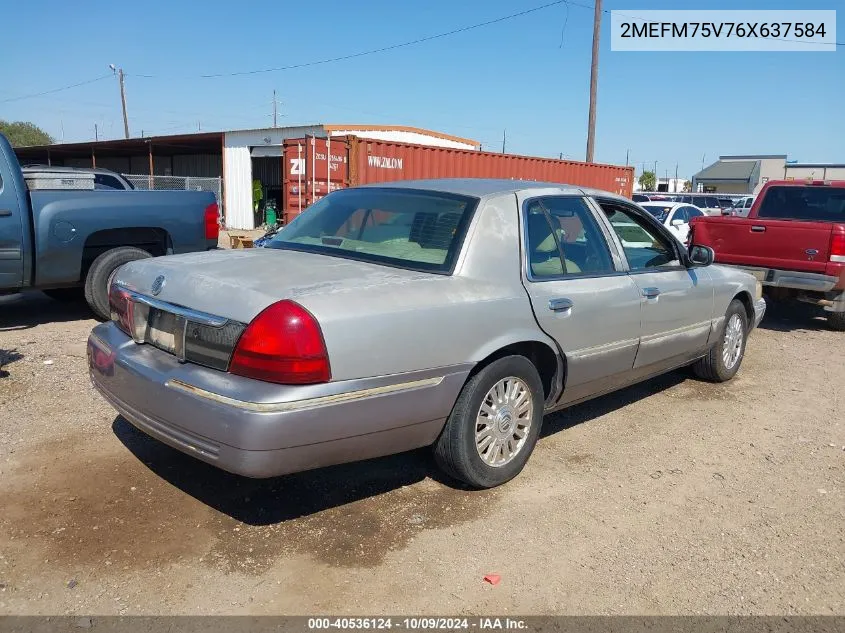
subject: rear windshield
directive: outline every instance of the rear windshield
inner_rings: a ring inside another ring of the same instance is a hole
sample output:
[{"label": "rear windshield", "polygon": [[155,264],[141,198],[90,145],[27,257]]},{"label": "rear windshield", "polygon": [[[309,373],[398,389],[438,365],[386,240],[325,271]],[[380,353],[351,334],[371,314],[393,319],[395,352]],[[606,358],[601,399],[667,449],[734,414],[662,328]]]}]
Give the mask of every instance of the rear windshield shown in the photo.
[{"label": "rear windshield", "polygon": [[838,222],[845,222],[845,188],[835,188],[827,186],[776,186],[770,188],[765,194],[757,213],[758,217],[778,219],[791,219]]},{"label": "rear windshield", "polygon": [[306,251],[432,272],[451,273],[471,216],[477,204],[478,199],[448,194],[406,189],[361,188],[337,191],[313,204],[283,229],[268,243],[267,247]]},{"label": "rear windshield", "polygon": [[665,221],[672,206],[644,205],[643,204],[643,208],[647,210],[650,214],[661,222]]}]

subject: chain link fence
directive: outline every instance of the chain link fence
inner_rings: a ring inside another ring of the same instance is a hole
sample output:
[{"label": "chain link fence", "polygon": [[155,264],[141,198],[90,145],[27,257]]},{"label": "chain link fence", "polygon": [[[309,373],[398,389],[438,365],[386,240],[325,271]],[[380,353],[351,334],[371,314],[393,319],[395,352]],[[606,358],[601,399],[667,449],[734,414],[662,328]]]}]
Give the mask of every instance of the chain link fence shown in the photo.
[{"label": "chain link fence", "polygon": [[207,191],[214,193],[219,207],[222,211],[222,192],[221,177],[189,177],[156,175],[152,176],[144,175],[123,175],[137,190],[184,190]]}]

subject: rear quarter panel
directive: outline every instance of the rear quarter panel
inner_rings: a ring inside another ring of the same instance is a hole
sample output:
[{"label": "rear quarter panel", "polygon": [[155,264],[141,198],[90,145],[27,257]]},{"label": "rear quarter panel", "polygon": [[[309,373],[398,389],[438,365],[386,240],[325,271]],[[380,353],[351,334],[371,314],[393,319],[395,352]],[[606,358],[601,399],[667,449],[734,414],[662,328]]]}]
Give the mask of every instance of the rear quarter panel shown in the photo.
[{"label": "rear quarter panel", "polygon": [[99,191],[30,191],[35,231],[35,286],[44,287],[77,282],[81,277],[83,253],[87,239],[96,232],[109,229],[144,227],[161,228],[168,232],[174,254],[205,250],[208,246],[204,228],[204,209],[216,200],[213,193],[188,191]]},{"label": "rear quarter panel", "polygon": [[537,326],[527,295],[521,283],[518,217],[515,195],[482,199],[468,233],[453,276],[429,274],[419,276],[402,285],[389,285],[360,292],[347,291],[341,286],[325,294],[298,299],[320,321],[329,354],[333,381],[474,363],[507,345],[524,341],[543,342],[555,351],[556,345]]}]

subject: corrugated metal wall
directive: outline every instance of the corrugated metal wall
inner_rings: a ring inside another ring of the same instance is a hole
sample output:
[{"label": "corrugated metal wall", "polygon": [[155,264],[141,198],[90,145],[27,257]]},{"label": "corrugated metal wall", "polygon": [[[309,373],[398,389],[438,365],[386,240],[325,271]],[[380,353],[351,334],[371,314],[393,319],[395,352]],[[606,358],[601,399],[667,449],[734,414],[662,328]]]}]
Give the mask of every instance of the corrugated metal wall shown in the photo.
[{"label": "corrugated metal wall", "polygon": [[177,176],[218,177],[222,177],[222,156],[218,154],[192,154],[190,155],[174,155],[172,158],[172,167],[173,171],[172,175]]},{"label": "corrugated metal wall", "polygon": [[250,150],[248,146],[236,146],[232,147],[225,145],[223,159],[224,167],[224,198],[225,224],[228,228],[241,229],[254,229],[254,220],[252,208],[252,171]]},{"label": "corrugated metal wall", "polygon": [[264,157],[252,159],[252,167],[253,171],[252,176],[253,180],[260,180],[264,186],[273,187],[281,186],[282,182],[281,172],[282,162],[282,156],[278,157]]}]

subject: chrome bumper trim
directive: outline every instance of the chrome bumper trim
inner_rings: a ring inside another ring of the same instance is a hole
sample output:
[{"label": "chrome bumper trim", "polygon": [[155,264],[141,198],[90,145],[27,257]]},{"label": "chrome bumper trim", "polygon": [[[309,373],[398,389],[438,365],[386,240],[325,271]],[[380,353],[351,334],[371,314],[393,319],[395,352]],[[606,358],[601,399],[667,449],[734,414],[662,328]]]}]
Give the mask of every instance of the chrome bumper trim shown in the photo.
[{"label": "chrome bumper trim", "polygon": [[128,293],[131,301],[153,308],[167,312],[186,319],[195,323],[212,327],[222,327],[230,320],[226,318],[195,310],[153,298],[139,293],[125,286],[117,284]]},{"label": "chrome bumper trim", "polygon": [[168,379],[164,386],[219,403],[245,410],[263,413],[274,413],[287,412],[338,404],[371,397],[437,386],[444,381],[444,376],[394,384],[354,391],[287,402],[274,402],[266,403],[245,401],[214,393],[187,383],[177,379]]}]

